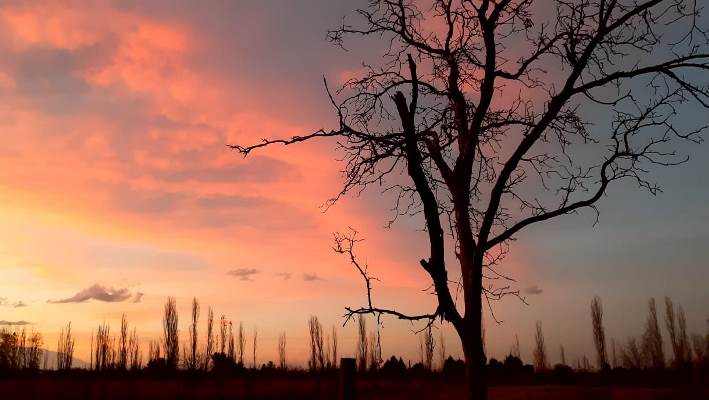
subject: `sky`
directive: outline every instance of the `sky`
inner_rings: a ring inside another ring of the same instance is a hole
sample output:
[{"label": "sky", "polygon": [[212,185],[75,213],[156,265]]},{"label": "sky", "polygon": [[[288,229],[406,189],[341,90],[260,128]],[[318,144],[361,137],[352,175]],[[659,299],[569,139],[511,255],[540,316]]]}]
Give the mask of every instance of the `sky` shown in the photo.
[{"label": "sky", "polygon": [[[417,261],[425,256],[426,238],[418,221],[404,221],[386,229],[392,204],[375,188],[357,196],[348,196],[324,213],[321,205],[339,191],[342,179],[333,142],[325,141],[259,152],[245,159],[227,148],[226,144],[255,142],[264,137],[283,137],[335,126],[335,120],[322,83],[323,75],[335,86],[360,70],[362,61],[377,60],[382,41],[354,44],[347,52],[326,42],[326,32],[356,7],[353,1],[284,0],[190,2],[159,0],[149,2],[127,1],[0,2],[0,321],[24,321],[45,334],[45,341],[52,350],[58,330],[70,320],[78,338],[77,357],[88,358],[88,335],[103,320],[116,326],[123,312],[145,342],[159,336],[162,305],[168,295],[177,298],[181,331],[186,332],[189,305],[193,296],[201,300],[203,317],[208,306],[235,322],[242,321],[248,334],[259,330],[258,362],[276,358],[277,336],[286,331],[292,363],[303,363],[306,357],[307,320],[314,314],[327,326],[336,325],[344,354],[354,352],[355,326],[342,326],[345,306],[365,304],[361,278],[343,257],[332,252],[333,233],[354,227],[364,239],[357,252],[380,280],[375,286],[375,302],[411,312],[431,310],[434,298],[422,292],[429,284]],[[709,185],[709,150],[706,145],[683,148],[692,159],[681,167],[656,171],[664,191],[653,197],[631,185],[614,185],[601,202],[599,224],[589,212],[563,218],[520,234],[502,268],[516,279],[529,304],[508,298],[494,305],[499,325],[486,316],[486,337],[489,356],[504,357],[519,334],[523,357],[530,361],[534,322],[542,320],[552,361],[558,359],[556,348],[563,343],[569,360],[593,353],[588,305],[595,294],[603,298],[608,335],[618,341],[641,333],[648,298],[669,296],[685,308],[690,331],[704,332],[709,309],[709,293],[706,289]],[[419,339],[409,324],[385,318],[381,331],[384,356],[395,354],[417,360]],[[441,328],[449,352],[460,355],[460,347],[449,326]],[[688,119],[708,118],[695,111]]]}]

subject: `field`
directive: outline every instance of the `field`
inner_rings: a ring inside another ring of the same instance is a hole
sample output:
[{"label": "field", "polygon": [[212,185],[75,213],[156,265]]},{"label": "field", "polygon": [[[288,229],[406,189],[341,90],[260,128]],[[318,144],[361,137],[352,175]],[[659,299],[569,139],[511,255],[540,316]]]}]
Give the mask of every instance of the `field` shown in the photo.
[{"label": "field", "polygon": [[[337,383],[335,379],[275,378],[254,379],[236,378],[221,379],[215,378],[187,379],[159,378],[142,378],[130,379],[108,378],[100,379],[56,378],[21,378],[0,380],[0,398],[10,400],[32,399],[117,400],[206,399],[337,399]],[[490,400],[551,400],[558,399],[581,400],[601,399],[648,400],[709,399],[709,388],[650,388],[616,387],[542,386],[492,386],[490,390]],[[425,399],[430,400],[463,398],[464,387],[460,384],[439,382],[394,380],[358,381],[357,393],[360,399],[374,400]]]}]

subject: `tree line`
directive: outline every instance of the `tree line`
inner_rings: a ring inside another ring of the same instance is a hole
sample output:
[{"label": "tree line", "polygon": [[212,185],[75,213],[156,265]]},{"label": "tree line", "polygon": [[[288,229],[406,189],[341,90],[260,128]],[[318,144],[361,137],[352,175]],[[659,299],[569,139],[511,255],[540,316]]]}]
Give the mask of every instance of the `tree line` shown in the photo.
[{"label": "tree line", "polygon": [[[249,341],[241,321],[237,326],[223,314],[215,323],[214,310],[208,307],[205,336],[200,341],[200,303],[195,297],[192,301],[189,325],[185,340],[180,341],[179,316],[175,299],[169,296],[163,308],[162,333],[159,339],[148,341],[145,355],[135,327],[130,328],[126,315],[122,315],[119,330],[114,335],[109,324],[103,321],[91,335],[89,364],[85,369],[95,372],[174,372],[178,370],[193,372],[236,373],[240,371],[306,371],[288,364],[286,332],[279,333],[277,344],[277,359],[258,366],[256,359],[258,348],[258,332],[255,328]],[[603,320],[604,312],[601,298],[594,297],[590,305],[591,329],[595,351],[595,363],[584,355],[572,363],[567,362],[564,346],[559,344],[559,363],[551,365],[541,321],[536,322],[533,338],[532,364],[525,364],[521,356],[519,336],[502,362],[491,357],[486,367],[493,381],[512,377],[553,376],[565,378],[574,373],[593,373],[608,374],[614,371],[679,372],[689,376],[692,371],[704,375],[709,371],[709,319],[706,334],[688,334],[685,312],[680,304],[676,306],[668,296],[664,302],[664,325],[660,322],[655,299],[650,299],[643,333],[637,337],[631,336],[621,343],[612,338],[608,340]],[[358,372],[365,374],[380,373],[389,375],[441,373],[449,377],[463,377],[465,364],[447,353],[442,330],[437,341],[434,335],[434,326],[430,324],[420,331],[419,360],[412,365],[394,356],[385,361],[382,357],[382,342],[379,322],[374,330],[368,330],[366,315],[357,315],[357,339],[354,356]],[[41,333],[24,329],[16,331],[5,328],[0,330],[0,372],[34,371],[49,370],[47,355]],[[339,344],[336,326],[327,333],[317,316],[308,319],[309,355],[306,370],[313,373],[325,373],[338,369]],[[60,330],[57,342],[56,370],[64,372],[77,369],[74,365],[75,340],[70,322]],[[665,327],[671,353],[665,355],[665,344],[660,325]],[[437,356],[439,366],[433,367]]]}]

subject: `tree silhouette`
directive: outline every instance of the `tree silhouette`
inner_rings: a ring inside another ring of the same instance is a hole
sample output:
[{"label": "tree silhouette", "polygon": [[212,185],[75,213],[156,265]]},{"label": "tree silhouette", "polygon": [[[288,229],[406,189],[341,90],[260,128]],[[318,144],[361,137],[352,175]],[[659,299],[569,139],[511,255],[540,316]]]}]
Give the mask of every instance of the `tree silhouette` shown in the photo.
[{"label": "tree silhouette", "polygon": [[654,369],[661,369],[665,367],[665,359],[663,347],[663,340],[660,331],[657,315],[655,299],[651,298],[648,303],[648,316],[646,322],[645,330],[642,337],[642,351],[644,364]]},{"label": "tree silhouette", "polygon": [[189,330],[189,353],[187,356],[186,364],[189,370],[194,371],[198,368],[199,361],[198,342],[198,323],[200,311],[199,303],[196,297],[193,296],[191,312],[191,322]]},{"label": "tree silhouette", "polygon": [[[518,233],[538,223],[586,209],[596,210],[596,204],[614,183],[630,181],[654,194],[660,189],[652,178],[655,167],[677,165],[687,160],[673,149],[676,141],[698,143],[707,123],[704,118],[684,118],[681,125],[676,123],[684,109],[709,109],[709,89],[705,84],[709,58],[707,35],[697,0],[433,0],[424,4],[413,0],[369,0],[367,8],[356,10],[361,23],[344,23],[327,35],[333,43],[344,46],[346,37],[369,38],[389,44],[385,53],[334,94],[325,86],[338,119],[338,128],[282,139],[268,139],[256,144],[230,146],[245,155],[273,144],[293,144],[317,138],[336,138],[344,164],[345,185],[327,204],[332,204],[345,194],[373,185],[383,185],[387,193],[395,193],[396,212],[391,222],[403,215],[423,215],[431,252],[419,263],[430,277],[438,305],[431,311],[413,316],[370,303],[362,307],[347,309],[350,314],[390,315],[406,320],[431,322],[438,317],[451,323],[460,337],[466,362],[469,398],[486,399],[485,372],[486,358],[481,334],[483,306],[506,295],[520,295],[497,268]],[[454,286],[462,289],[462,304],[457,304],[449,286],[450,271],[461,272]],[[456,269],[446,266],[446,231],[452,238]]]},{"label": "tree silhouette", "polygon": [[57,354],[57,370],[63,371],[64,370],[70,370],[72,366],[75,341],[74,337],[72,336],[71,325],[70,321],[66,326],[61,328],[58,341]]},{"label": "tree silhouette", "polygon": [[176,301],[174,297],[168,297],[164,307],[163,322],[163,331],[162,344],[165,357],[166,369],[173,370],[177,368],[179,360],[179,343],[178,320],[178,315],[176,305]]},{"label": "tree silhouette", "polygon": [[603,323],[603,309],[601,299],[596,295],[591,302],[591,311],[593,335],[594,343],[597,354],[597,360],[599,371],[608,368],[607,351],[606,347],[605,330]]},{"label": "tree silhouette", "polygon": [[678,305],[678,314],[676,317],[674,305],[669,297],[665,297],[666,313],[665,321],[669,337],[673,352],[673,367],[680,369],[688,367],[691,360],[691,349],[689,341],[689,336],[686,330],[686,320],[682,306]]},{"label": "tree silhouette", "polygon": [[312,371],[323,371],[325,367],[325,360],[323,332],[321,323],[319,321],[317,316],[312,315],[309,320],[310,348],[310,358],[308,362],[309,369]]},{"label": "tree silhouette", "polygon": [[535,327],[535,333],[534,337],[535,341],[535,345],[533,354],[534,358],[534,367],[536,371],[541,372],[547,371],[548,363],[545,341],[542,329],[542,325],[541,321],[537,321]]},{"label": "tree silhouette", "polygon": [[213,326],[214,316],[212,308],[208,306],[207,327],[207,331],[206,344],[205,351],[203,357],[203,370],[206,371],[209,369],[209,365],[214,349],[214,339]]},{"label": "tree silhouette", "polygon": [[286,336],[286,332],[282,332],[279,336],[278,341],[278,358],[279,356],[278,368],[284,371],[287,370]]},{"label": "tree silhouette", "polygon": [[366,319],[361,313],[358,317],[358,325],[357,330],[358,334],[358,338],[356,350],[356,356],[357,366],[358,370],[363,372],[367,370],[368,351],[369,351],[367,335],[366,324]]}]

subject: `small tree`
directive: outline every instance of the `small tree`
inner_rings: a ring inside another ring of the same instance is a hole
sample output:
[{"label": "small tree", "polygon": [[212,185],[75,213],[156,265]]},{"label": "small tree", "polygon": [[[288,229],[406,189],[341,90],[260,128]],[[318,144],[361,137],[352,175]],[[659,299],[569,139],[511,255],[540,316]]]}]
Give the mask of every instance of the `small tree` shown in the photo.
[{"label": "small tree", "polygon": [[70,370],[72,366],[75,341],[71,329],[71,321],[66,326],[61,328],[58,341],[57,356],[57,369],[61,371],[66,370]]},{"label": "small tree", "polygon": [[189,352],[187,362],[187,368],[192,371],[197,370],[199,362],[198,339],[198,325],[200,310],[199,301],[193,296],[191,312],[191,323],[189,331]]},{"label": "small tree", "polygon": [[684,368],[688,366],[691,359],[691,350],[688,335],[686,329],[686,321],[682,307],[680,304],[678,313],[679,317],[675,317],[675,311],[673,303],[669,297],[665,297],[666,315],[665,320],[674,357],[672,365],[676,368]]},{"label": "small tree", "polygon": [[228,325],[226,318],[223,314],[220,319],[219,334],[219,353],[226,354],[227,339]]},{"label": "small tree", "polygon": [[521,360],[521,355],[520,344],[518,334],[515,334],[515,342],[512,347],[510,351],[510,354],[515,357]]},{"label": "small tree", "polygon": [[561,365],[566,365],[566,361],[565,350],[563,346],[564,345],[560,345],[560,361]]},{"label": "small tree", "polygon": [[694,351],[694,358],[697,365],[702,366],[706,363],[706,359],[709,354],[706,353],[707,344],[704,335],[698,334],[692,334],[691,338],[692,342],[692,346]]},{"label": "small tree", "polygon": [[333,324],[332,329],[331,340],[332,340],[330,348],[332,353],[332,367],[337,369],[338,365],[338,340],[336,327]]},{"label": "small tree", "polygon": [[163,335],[162,342],[166,366],[169,369],[173,370],[177,368],[179,360],[179,343],[178,320],[178,315],[176,305],[175,297],[168,297],[164,308],[163,323]]},{"label": "small tree", "polygon": [[29,335],[27,343],[23,346],[24,356],[23,358],[24,362],[23,369],[31,371],[35,371],[39,370],[43,352],[42,347],[43,341],[41,333],[32,330]]},{"label": "small tree", "polygon": [[284,371],[287,369],[286,348],[286,333],[284,332],[279,335],[278,344],[279,368]]},{"label": "small tree", "polygon": [[142,354],[140,349],[140,345],[138,337],[136,328],[134,327],[129,339],[129,345],[130,369],[134,371],[141,369],[142,359]]},{"label": "small tree", "polygon": [[256,327],[254,327],[253,340],[253,367],[255,371],[257,368],[256,357],[257,359],[257,344],[258,332]]},{"label": "small tree", "polygon": [[96,332],[94,342],[95,346],[94,355],[94,370],[99,371],[105,371],[113,368],[112,343],[112,339],[110,335],[110,327],[106,322],[100,324]]},{"label": "small tree", "polygon": [[370,332],[368,341],[369,345],[368,356],[369,354],[369,370],[373,372],[378,370],[382,362],[383,362],[381,354],[381,339],[379,330],[376,332]]},{"label": "small tree", "polygon": [[239,326],[238,339],[238,348],[239,364],[243,366],[244,364],[245,348],[246,342],[246,338],[242,323],[240,322]]},{"label": "small tree", "polygon": [[233,361],[235,360],[235,340],[233,332],[233,325],[232,321],[229,321],[228,326],[228,350],[227,358]]},{"label": "small tree", "polygon": [[661,335],[657,315],[656,306],[654,298],[651,298],[648,304],[648,315],[644,332],[642,338],[642,351],[644,364],[654,369],[661,369],[665,367],[665,361],[662,336]]},{"label": "small tree", "polygon": [[603,324],[603,310],[601,301],[599,297],[595,296],[591,303],[591,312],[594,343],[596,349],[598,366],[599,370],[605,369],[608,367],[606,346],[605,331]]},{"label": "small tree", "polygon": [[122,313],[121,319],[121,323],[119,344],[117,364],[117,368],[122,371],[127,370],[128,364],[128,324],[126,315]]},{"label": "small tree", "polygon": [[430,371],[432,370],[433,359],[435,347],[435,340],[434,340],[431,327],[430,326],[425,329],[421,338],[421,343],[420,347],[421,351],[421,362],[425,370]]},{"label": "small tree", "polygon": [[368,343],[366,325],[366,318],[362,315],[358,315],[358,338],[356,352],[356,359],[358,370],[363,372],[367,370],[368,350],[369,350]]},{"label": "small tree", "polygon": [[546,371],[548,364],[547,358],[546,347],[544,338],[542,330],[542,325],[541,321],[537,321],[535,327],[535,333],[534,340],[535,338],[534,359],[534,366],[536,371],[541,372]]},{"label": "small tree", "polygon": [[447,354],[446,353],[445,341],[444,339],[443,330],[441,329],[439,333],[439,359],[441,371],[442,371],[445,364]]},{"label": "small tree", "polygon": [[206,345],[205,352],[203,358],[203,370],[208,370],[210,361],[212,357],[214,349],[214,338],[213,327],[214,315],[211,306],[208,309],[207,326],[207,330]]},{"label": "small tree", "polygon": [[644,361],[645,363],[644,357],[636,339],[632,337],[629,337],[626,345],[621,351],[621,361],[624,368],[633,369],[637,369],[643,366]]},{"label": "small tree", "polygon": [[311,371],[320,371],[324,370],[324,352],[323,341],[322,326],[316,316],[311,316],[309,320],[310,348],[310,354],[309,367]]}]

